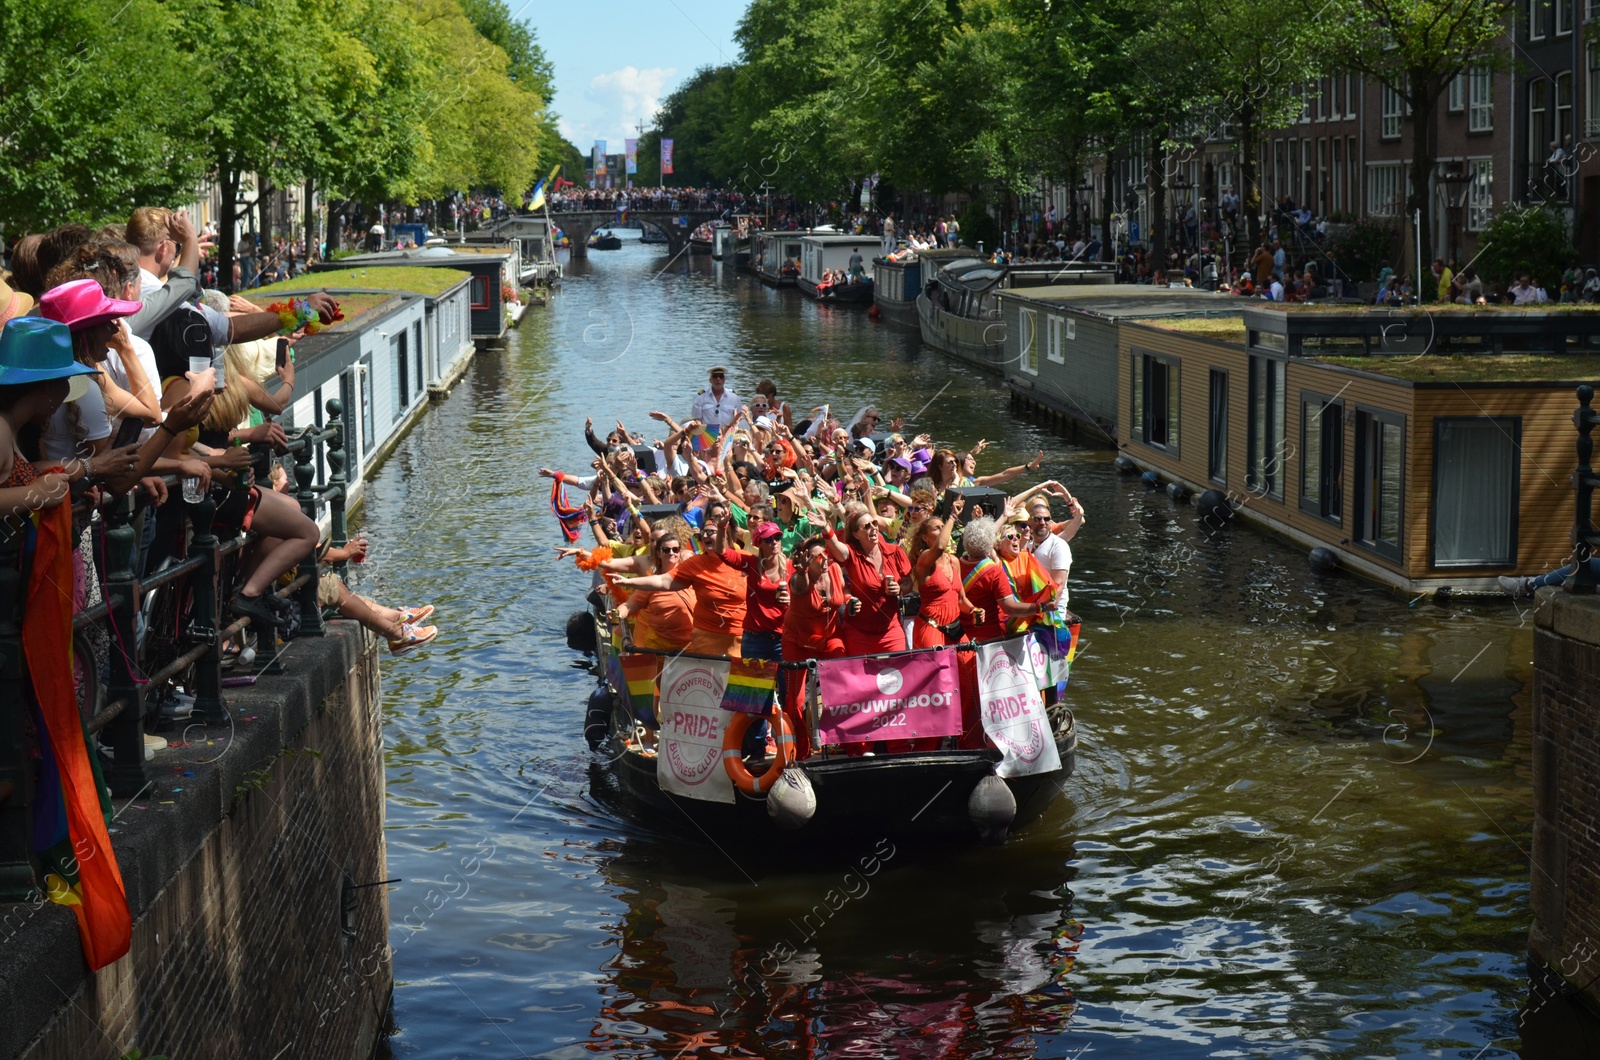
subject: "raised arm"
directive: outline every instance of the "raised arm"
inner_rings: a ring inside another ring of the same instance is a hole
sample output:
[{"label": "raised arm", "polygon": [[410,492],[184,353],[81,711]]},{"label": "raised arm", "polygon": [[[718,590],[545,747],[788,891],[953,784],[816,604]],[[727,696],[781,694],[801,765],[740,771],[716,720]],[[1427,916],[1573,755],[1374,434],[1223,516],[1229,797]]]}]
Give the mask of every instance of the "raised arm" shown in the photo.
[{"label": "raised arm", "polygon": [[1033,460],[1025,464],[1008,468],[1001,472],[985,476],[975,477],[973,481],[976,486],[994,486],[1011,480],[1019,476],[1025,471],[1038,470],[1042,465],[1043,453],[1040,449]]}]

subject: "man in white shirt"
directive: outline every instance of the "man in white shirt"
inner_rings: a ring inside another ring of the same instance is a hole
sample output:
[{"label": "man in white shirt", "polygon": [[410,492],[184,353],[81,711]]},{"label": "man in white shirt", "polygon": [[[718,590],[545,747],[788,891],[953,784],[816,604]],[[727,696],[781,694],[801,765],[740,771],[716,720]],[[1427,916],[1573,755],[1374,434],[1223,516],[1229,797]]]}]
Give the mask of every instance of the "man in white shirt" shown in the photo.
[{"label": "man in white shirt", "polygon": [[1056,610],[1066,610],[1069,598],[1068,579],[1072,562],[1072,553],[1069,542],[1083,524],[1083,514],[1075,499],[1067,498],[1069,520],[1058,533],[1053,530],[1053,519],[1049,502],[1043,496],[1030,500],[1028,529],[1031,534],[1026,546],[1060,588],[1055,603]]},{"label": "man in white shirt", "polygon": [[733,422],[740,408],[740,401],[736,394],[725,387],[726,369],[722,366],[713,366],[709,373],[709,388],[700,392],[692,402],[691,417],[709,426],[715,426],[721,431]]},{"label": "man in white shirt", "polygon": [[1512,297],[1513,305],[1519,306],[1533,304],[1539,301],[1539,290],[1531,284],[1530,276],[1526,273],[1519,276],[1517,280],[1508,292]]}]

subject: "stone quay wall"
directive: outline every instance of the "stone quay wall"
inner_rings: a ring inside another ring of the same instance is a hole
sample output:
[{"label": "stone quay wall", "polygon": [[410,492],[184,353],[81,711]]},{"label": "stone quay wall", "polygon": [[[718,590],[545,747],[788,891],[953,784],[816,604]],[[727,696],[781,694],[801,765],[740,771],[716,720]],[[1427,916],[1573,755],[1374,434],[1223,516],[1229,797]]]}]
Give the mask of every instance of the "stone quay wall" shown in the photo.
[{"label": "stone quay wall", "polygon": [[1529,941],[1529,955],[1541,968],[1535,982],[1559,981],[1559,992],[1600,1012],[1600,597],[1548,589],[1540,591],[1536,614],[1533,696],[1533,740],[1534,822],[1530,894],[1533,918]]},{"label": "stone quay wall", "polygon": [[72,913],[51,903],[0,906],[0,1053],[35,1060],[118,1060],[131,1050],[178,1059],[310,1057],[367,1060],[386,1024],[392,984],[387,887],[366,885],[385,880],[384,787],[378,645],[354,623],[333,622],[326,637],[292,641],[281,658],[283,673],[225,693],[233,723],[168,733],[175,745],[147,764],[154,786],[142,798],[119,806],[112,836],[134,920],[131,952],[94,975],[84,965]]}]

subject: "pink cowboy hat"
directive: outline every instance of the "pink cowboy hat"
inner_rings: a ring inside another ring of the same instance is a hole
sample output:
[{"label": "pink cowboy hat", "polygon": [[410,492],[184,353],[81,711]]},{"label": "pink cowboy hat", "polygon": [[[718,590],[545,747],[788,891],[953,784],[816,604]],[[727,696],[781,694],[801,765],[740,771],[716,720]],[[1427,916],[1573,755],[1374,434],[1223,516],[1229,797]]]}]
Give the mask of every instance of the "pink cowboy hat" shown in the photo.
[{"label": "pink cowboy hat", "polygon": [[140,302],[108,298],[97,281],[88,278],[69,282],[46,291],[40,299],[39,308],[44,316],[65,324],[74,332],[137,313],[142,307]]}]

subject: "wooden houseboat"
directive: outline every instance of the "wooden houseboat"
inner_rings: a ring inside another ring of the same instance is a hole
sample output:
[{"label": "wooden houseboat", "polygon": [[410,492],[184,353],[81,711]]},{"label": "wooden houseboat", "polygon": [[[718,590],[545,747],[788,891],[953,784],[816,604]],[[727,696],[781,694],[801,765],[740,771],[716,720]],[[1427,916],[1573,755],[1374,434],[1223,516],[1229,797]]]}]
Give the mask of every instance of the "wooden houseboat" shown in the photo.
[{"label": "wooden houseboat", "polygon": [[1244,299],[1183,287],[1171,288],[1142,285],[1071,284],[1027,287],[999,292],[1000,319],[1006,333],[1003,372],[1014,404],[1060,423],[1071,440],[1098,445],[1115,445],[1119,321],[1222,315],[1237,322],[1247,304]]},{"label": "wooden houseboat", "polygon": [[453,247],[429,247],[418,250],[354,255],[312,266],[312,275],[389,266],[407,266],[461,270],[471,274],[468,297],[471,337],[477,342],[492,343],[503,341],[508,325],[505,289],[515,290],[518,277],[513,274],[518,255],[514,249],[498,246],[479,246],[460,244]]},{"label": "wooden houseboat", "polygon": [[563,271],[555,255],[556,244],[553,227],[548,217],[540,215],[512,215],[496,223],[484,237],[466,236],[466,243],[482,243],[491,240],[508,242],[518,250],[518,259],[516,268],[521,284],[526,287],[554,285],[560,278]]},{"label": "wooden houseboat", "polygon": [[874,284],[870,275],[852,276],[845,282],[825,280],[826,275],[847,275],[852,257],[861,256],[864,271],[866,258],[877,241],[873,236],[820,231],[807,234],[801,239],[801,266],[797,284],[804,293],[819,300],[871,304]]},{"label": "wooden houseboat", "polygon": [[1196,494],[1207,519],[1238,515],[1308,549],[1321,564],[1343,567],[1405,592],[1499,592],[1496,576],[1538,574],[1563,566],[1570,554],[1574,386],[1600,376],[1600,353],[1588,352],[1600,334],[1600,314],[1541,309],[1429,307],[1427,312],[1311,306],[1268,307],[1251,302],[1238,319],[1191,317],[1119,322],[1117,444],[1129,464]]}]

